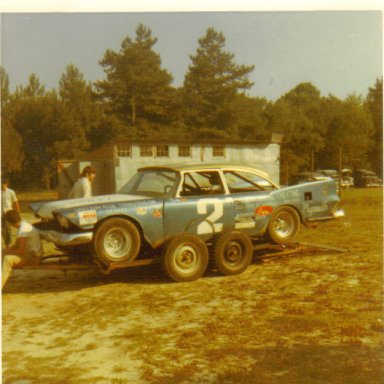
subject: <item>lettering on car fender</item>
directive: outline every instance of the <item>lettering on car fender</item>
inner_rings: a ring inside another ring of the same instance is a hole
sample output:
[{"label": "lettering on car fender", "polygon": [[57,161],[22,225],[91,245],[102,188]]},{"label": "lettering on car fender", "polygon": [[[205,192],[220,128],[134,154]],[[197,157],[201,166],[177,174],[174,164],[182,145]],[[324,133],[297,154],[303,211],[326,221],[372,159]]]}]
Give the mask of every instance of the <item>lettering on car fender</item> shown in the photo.
[{"label": "lettering on car fender", "polygon": [[301,198],[300,191],[296,189],[297,190],[281,190],[277,196],[282,200],[284,204],[289,203],[293,203],[302,201],[301,200]]},{"label": "lettering on car fender", "polygon": [[97,222],[97,215],[96,210],[86,210],[88,211],[84,211],[78,212],[79,219],[79,223],[80,225],[84,225],[93,224]]},{"label": "lettering on car fender", "polygon": [[305,203],[303,204],[303,208],[304,212],[308,214],[309,217],[315,213],[318,213],[323,212],[328,210],[328,206],[327,202],[322,202],[322,205],[310,206],[309,203]]},{"label": "lettering on car fender", "polygon": [[[220,232],[223,227],[223,223],[217,223],[216,221],[220,219],[223,215],[223,200],[215,198],[209,198],[207,199],[202,199],[197,202],[197,214],[207,214],[208,209],[207,209],[209,205],[213,205],[213,211],[210,215],[206,217],[205,221],[200,223],[197,228],[197,234],[205,234],[212,233],[213,228],[215,232]],[[211,223],[214,225],[212,229]]]}]

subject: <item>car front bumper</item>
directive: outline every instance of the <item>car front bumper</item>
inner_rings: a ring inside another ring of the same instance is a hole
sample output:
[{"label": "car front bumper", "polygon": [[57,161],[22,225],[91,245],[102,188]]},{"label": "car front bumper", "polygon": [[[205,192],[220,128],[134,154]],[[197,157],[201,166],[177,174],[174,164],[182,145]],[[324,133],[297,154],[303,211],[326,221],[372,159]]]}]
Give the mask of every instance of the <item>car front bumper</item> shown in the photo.
[{"label": "car front bumper", "polygon": [[75,246],[85,244],[92,242],[93,236],[93,232],[68,233],[64,233],[53,230],[40,230],[40,237],[44,240],[55,243],[56,245],[65,247],[66,246]]}]

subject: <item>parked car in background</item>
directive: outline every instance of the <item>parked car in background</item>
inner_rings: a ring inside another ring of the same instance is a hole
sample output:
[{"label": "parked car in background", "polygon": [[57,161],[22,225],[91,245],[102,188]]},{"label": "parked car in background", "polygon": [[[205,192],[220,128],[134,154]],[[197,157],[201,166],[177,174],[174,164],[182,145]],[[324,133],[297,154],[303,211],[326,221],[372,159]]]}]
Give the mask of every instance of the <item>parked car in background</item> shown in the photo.
[{"label": "parked car in background", "polygon": [[335,180],[338,181],[339,179],[339,175],[338,171],[337,171],[333,169],[320,169],[315,171],[317,172],[324,175],[325,176],[330,177]]},{"label": "parked car in background", "polygon": [[353,174],[354,184],[355,186],[360,187],[379,187],[383,186],[383,180],[377,176],[375,172],[369,170],[363,169],[356,169]]},{"label": "parked car in background", "polygon": [[295,174],[291,177],[289,185],[294,185],[311,182],[316,181],[328,180],[332,178],[328,177],[323,174],[318,172],[311,172],[308,171],[304,172],[300,172],[296,174]]},{"label": "parked car in background", "polygon": [[203,275],[210,259],[222,274],[231,275],[244,271],[251,262],[253,253],[253,240],[263,239],[267,242],[282,244],[294,241],[302,223],[336,218],[344,215],[337,207],[339,198],[336,192],[336,183],[330,178],[320,181],[282,188],[272,182],[266,174],[251,166],[227,164],[196,164],[192,163],[145,167],[140,169],[123,189],[123,193],[89,198],[56,201],[45,203],[34,203],[30,206],[43,221],[36,224],[45,239],[55,242],[59,247],[72,247],[88,243],[99,262],[107,268],[112,264],[120,268],[127,268],[133,260],[141,257],[143,248],[153,251],[161,249],[160,255],[165,272],[175,281],[192,281]]},{"label": "parked car in background", "polygon": [[352,169],[348,168],[344,168],[341,172],[341,187],[345,188],[349,188],[353,186],[354,184],[353,173]]}]

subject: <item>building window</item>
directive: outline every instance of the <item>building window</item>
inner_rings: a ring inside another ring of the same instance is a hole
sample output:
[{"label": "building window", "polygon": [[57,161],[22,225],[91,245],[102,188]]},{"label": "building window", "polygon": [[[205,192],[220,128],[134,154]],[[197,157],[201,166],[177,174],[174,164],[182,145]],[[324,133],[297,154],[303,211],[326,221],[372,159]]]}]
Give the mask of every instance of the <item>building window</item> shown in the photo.
[{"label": "building window", "polygon": [[128,145],[117,146],[117,156],[120,157],[131,157],[131,147],[132,146]]},{"label": "building window", "polygon": [[191,157],[191,147],[187,145],[180,145],[178,148],[178,156],[181,157]]},{"label": "building window", "polygon": [[153,147],[149,145],[141,145],[140,148],[140,156],[143,157],[153,157]]},{"label": "building window", "polygon": [[156,146],[156,157],[169,157],[169,147],[166,145],[158,145],[160,146]]},{"label": "building window", "polygon": [[212,153],[213,157],[225,157],[225,151],[224,146],[213,146],[212,149]]}]

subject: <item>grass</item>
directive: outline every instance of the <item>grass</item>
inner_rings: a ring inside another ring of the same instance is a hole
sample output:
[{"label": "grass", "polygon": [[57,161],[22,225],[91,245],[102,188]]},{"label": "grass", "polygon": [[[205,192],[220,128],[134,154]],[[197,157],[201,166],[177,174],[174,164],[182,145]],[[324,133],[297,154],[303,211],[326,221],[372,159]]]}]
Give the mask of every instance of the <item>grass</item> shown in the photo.
[{"label": "grass", "polygon": [[358,189],[344,191],[341,206],[346,212],[346,217],[340,220],[321,223],[315,228],[302,228],[299,240],[347,248],[347,253],[313,251],[261,260],[254,263],[241,275],[224,277],[213,274],[191,283],[183,284],[171,283],[160,276],[155,267],[137,269],[102,277],[84,272],[46,275],[30,271],[20,271],[14,276],[3,297],[3,382],[10,384],[20,379],[48,383],[133,383],[138,384],[203,383],[279,384],[322,383],[339,384],[381,383],[383,375],[384,324],[382,298],[383,281],[382,276],[383,226],[381,189]]}]

